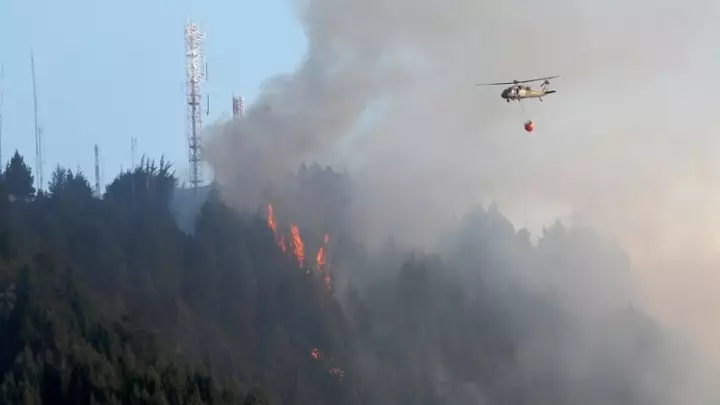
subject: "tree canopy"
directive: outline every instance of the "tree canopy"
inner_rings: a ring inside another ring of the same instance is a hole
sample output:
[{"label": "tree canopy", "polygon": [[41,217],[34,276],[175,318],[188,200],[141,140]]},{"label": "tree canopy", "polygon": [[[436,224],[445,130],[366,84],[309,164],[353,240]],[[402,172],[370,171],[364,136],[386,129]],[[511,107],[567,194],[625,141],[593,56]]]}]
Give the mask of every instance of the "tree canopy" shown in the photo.
[{"label": "tree canopy", "polygon": [[35,192],[35,189],[33,185],[34,179],[31,168],[26,164],[23,157],[16,150],[15,153],[7,164],[4,173],[7,191],[14,199],[27,199],[33,196]]},{"label": "tree canopy", "polygon": [[[619,405],[646,404],[668,396],[677,381],[674,363],[663,356],[670,344],[659,324],[623,301],[622,288],[614,289],[620,305],[610,308],[606,318],[588,318],[571,308],[577,296],[564,294],[570,284],[578,291],[608,291],[595,280],[591,289],[585,280],[596,271],[626,273],[627,257],[615,247],[603,243],[583,229],[551,228],[535,247],[494,209],[480,209],[468,216],[440,255],[408,252],[389,242],[381,252],[369,252],[351,237],[344,211],[352,199],[347,175],[316,165],[300,168],[294,190],[272,196],[274,213],[245,214],[224,205],[216,189],[209,193],[189,233],[180,228],[169,203],[178,196],[177,181],[168,162],[144,159],[140,165],[116,176],[101,197],[82,174],[57,166],[46,194],[35,196],[32,173],[17,152],[3,172],[0,194],[0,402],[34,404],[260,404],[305,405],[416,404],[460,405],[481,403],[540,404],[613,403]],[[652,379],[654,389],[644,389],[640,377]]]}]

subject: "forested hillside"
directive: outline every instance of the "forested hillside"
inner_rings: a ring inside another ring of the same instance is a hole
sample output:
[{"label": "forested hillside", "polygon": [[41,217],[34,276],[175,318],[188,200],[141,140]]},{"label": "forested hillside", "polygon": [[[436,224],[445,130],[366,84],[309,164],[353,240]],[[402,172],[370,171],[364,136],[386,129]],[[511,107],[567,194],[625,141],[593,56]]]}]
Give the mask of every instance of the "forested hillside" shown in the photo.
[{"label": "forested hillside", "polygon": [[[32,172],[17,152],[5,169],[0,183],[1,369],[0,402],[32,404],[271,404],[296,405],[413,404],[673,404],[682,368],[665,332],[650,318],[628,304],[623,287],[628,264],[624,254],[585,231],[556,226],[535,246],[495,210],[479,210],[465,219],[439,256],[405,251],[390,243],[380,252],[369,252],[352,238],[344,209],[351,203],[347,176],[316,165],[301,168],[290,191],[268,193],[268,201],[251,214],[237,212],[222,203],[219,189],[213,189],[195,221],[193,232],[182,232],[169,207],[177,182],[168,164],[147,162],[114,178],[102,196],[96,195],[83,175],[57,167],[46,193],[35,193]],[[609,287],[590,277],[597,272],[619,275]],[[592,298],[593,317],[577,305],[578,297]]]}]

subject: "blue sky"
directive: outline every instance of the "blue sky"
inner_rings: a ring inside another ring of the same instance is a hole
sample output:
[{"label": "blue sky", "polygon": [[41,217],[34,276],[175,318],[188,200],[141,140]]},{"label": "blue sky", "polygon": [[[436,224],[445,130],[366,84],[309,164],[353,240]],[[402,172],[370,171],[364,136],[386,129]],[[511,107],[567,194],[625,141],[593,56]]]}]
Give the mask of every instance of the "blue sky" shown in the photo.
[{"label": "blue sky", "polygon": [[252,102],[264,80],[277,73],[292,71],[300,61],[306,45],[306,39],[291,4],[285,0],[252,0],[190,2],[183,0],[125,0],[117,2],[103,2],[95,0],[0,0],[0,58],[5,74],[0,83],[4,93],[2,143],[3,165],[15,148],[24,154],[28,163],[35,166],[35,153],[30,52],[34,50],[40,123],[44,130],[44,177],[46,182],[57,162],[73,170],[79,167],[93,183],[93,148],[96,143],[101,149],[104,183],[110,182],[122,166],[129,167],[131,160],[131,136],[138,139],[138,155],[144,153],[156,159],[163,155],[174,162],[180,179],[187,178],[184,88],[185,75],[183,28],[188,17],[195,21],[207,35],[204,49],[209,67],[209,81],[203,85],[205,92],[210,95],[210,115],[205,122],[212,122],[223,115],[231,115],[231,95],[244,95],[247,104]]}]

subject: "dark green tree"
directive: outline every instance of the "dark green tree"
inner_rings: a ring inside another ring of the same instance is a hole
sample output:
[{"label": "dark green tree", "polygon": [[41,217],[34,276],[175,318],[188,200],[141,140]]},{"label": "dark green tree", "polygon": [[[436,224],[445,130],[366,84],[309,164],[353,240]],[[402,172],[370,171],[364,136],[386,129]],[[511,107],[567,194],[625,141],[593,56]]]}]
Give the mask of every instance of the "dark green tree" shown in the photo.
[{"label": "dark green tree", "polygon": [[50,198],[61,202],[67,206],[81,206],[87,204],[93,197],[93,190],[87,178],[80,172],[74,174],[71,170],[65,169],[58,165],[53,172],[48,188],[48,193]]},{"label": "dark green tree", "polygon": [[16,149],[14,154],[6,166],[4,176],[8,193],[13,196],[16,200],[25,200],[33,196],[35,192],[35,189],[33,185],[34,179],[31,168],[25,163],[24,159]]}]

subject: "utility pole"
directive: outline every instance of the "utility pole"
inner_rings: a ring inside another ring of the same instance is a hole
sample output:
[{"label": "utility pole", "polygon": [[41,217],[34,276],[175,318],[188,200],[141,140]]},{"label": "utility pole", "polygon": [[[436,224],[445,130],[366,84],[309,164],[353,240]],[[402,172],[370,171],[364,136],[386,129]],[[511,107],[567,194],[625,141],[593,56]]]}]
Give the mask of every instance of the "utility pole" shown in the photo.
[{"label": "utility pole", "polygon": [[97,196],[101,196],[102,195],[100,187],[101,187],[100,176],[100,157],[99,148],[97,144],[96,143],[94,147],[95,167],[94,166],[95,173],[95,191]]},{"label": "utility pole", "polygon": [[36,188],[38,192],[42,191],[44,186],[43,173],[43,131],[38,122],[38,106],[36,85],[34,54],[31,50],[31,66],[32,76],[33,92],[34,114],[35,133],[36,153]]}]

